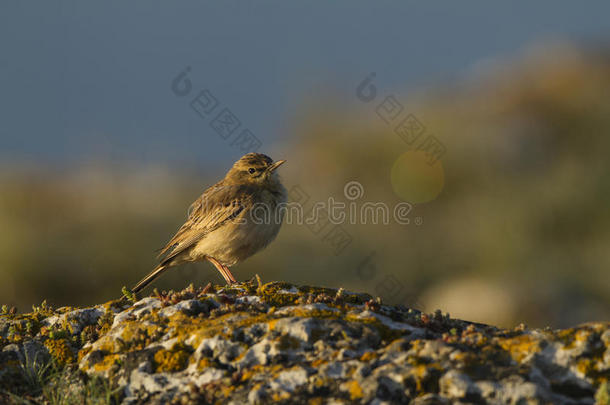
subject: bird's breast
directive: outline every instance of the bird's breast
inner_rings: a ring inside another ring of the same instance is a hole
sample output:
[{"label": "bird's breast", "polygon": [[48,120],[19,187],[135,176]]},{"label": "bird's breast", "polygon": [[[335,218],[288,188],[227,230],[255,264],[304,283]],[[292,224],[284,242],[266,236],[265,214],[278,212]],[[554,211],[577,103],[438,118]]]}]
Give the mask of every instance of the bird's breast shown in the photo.
[{"label": "bird's breast", "polygon": [[228,266],[233,265],[245,259],[266,247],[278,235],[285,211],[281,204],[286,201],[285,194],[278,196],[264,190],[248,207],[247,206],[237,218],[205,236],[194,248],[191,252],[191,256],[201,258],[206,255],[211,256]]}]

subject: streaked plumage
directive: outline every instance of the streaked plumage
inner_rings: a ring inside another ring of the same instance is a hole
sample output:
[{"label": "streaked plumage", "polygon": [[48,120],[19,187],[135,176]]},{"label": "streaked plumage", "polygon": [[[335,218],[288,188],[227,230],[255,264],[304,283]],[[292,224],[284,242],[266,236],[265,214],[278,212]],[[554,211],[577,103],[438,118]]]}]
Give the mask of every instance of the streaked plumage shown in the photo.
[{"label": "streaked plumage", "polygon": [[[286,202],[286,192],[275,170],[285,161],[273,162],[268,156],[256,153],[249,153],[237,161],[222,180],[206,190],[190,207],[188,219],[180,228],[159,254],[160,264],[148,275],[132,288],[132,292],[136,293],[142,290],[168,268],[187,262],[208,260],[216,267],[229,284],[236,281],[228,268],[254,254],[265,247],[276,237],[281,225],[284,210],[277,210],[279,205]],[[253,208],[258,206],[269,207],[269,221],[253,221]]]}]

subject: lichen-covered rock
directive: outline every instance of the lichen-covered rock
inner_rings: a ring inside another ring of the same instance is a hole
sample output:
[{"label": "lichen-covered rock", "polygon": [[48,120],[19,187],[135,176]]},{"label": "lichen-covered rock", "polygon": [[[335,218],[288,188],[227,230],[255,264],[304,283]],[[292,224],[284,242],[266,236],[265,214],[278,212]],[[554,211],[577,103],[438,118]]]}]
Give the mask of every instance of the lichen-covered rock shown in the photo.
[{"label": "lichen-covered rock", "polygon": [[0,384],[5,390],[18,384],[23,365],[36,359],[36,364],[52,363],[60,367],[77,367],[83,375],[102,377],[120,392],[118,399],[124,403],[296,403],[447,404],[456,402],[500,404],[590,404],[608,397],[608,381],[610,377],[610,323],[592,323],[565,330],[530,330],[522,326],[509,330],[453,319],[439,312],[429,315],[408,308],[385,305],[368,295],[324,288],[302,287],[277,282],[260,285],[253,281],[228,287],[212,286],[197,289],[190,287],[178,293],[157,293],[133,303],[112,302],[91,308],[53,310],[46,306],[24,316],[6,312],[0,316]]}]

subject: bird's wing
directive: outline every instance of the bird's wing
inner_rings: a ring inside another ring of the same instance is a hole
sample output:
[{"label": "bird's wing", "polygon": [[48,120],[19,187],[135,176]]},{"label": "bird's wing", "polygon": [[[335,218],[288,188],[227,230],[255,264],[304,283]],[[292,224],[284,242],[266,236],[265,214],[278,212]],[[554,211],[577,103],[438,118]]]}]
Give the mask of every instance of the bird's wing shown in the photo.
[{"label": "bird's wing", "polygon": [[199,241],[207,234],[217,229],[236,218],[247,206],[251,205],[253,197],[249,186],[227,185],[218,184],[207,189],[190,207],[188,219],[162,250],[159,254],[159,258],[163,257],[163,262],[167,262]]}]

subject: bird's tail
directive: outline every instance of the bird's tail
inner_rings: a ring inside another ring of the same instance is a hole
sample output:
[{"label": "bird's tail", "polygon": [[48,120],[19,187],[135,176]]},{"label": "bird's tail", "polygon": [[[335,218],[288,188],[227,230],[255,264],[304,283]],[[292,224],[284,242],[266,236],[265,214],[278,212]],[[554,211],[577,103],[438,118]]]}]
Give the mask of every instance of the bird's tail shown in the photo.
[{"label": "bird's tail", "polygon": [[134,286],[130,291],[135,294],[141,291],[153,281],[157,278],[166,270],[170,267],[166,264],[159,264],[153,271],[146,276]]}]

